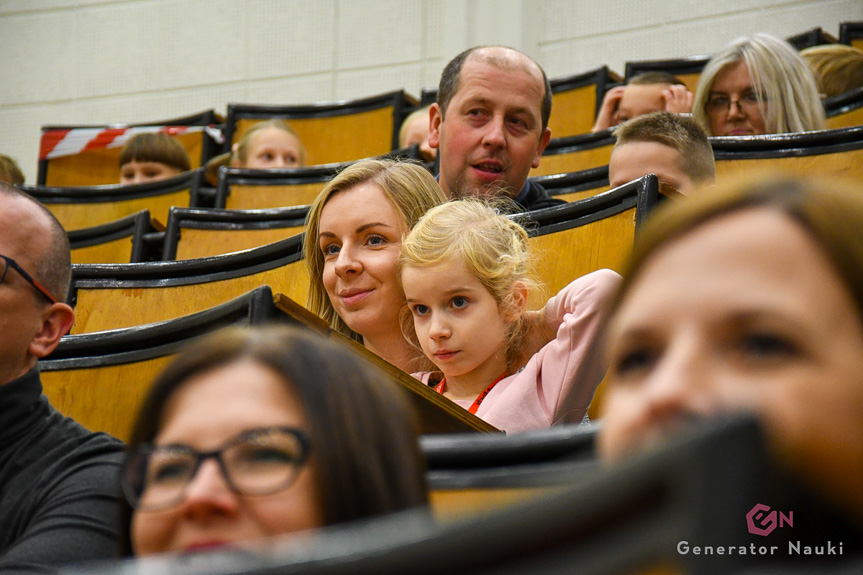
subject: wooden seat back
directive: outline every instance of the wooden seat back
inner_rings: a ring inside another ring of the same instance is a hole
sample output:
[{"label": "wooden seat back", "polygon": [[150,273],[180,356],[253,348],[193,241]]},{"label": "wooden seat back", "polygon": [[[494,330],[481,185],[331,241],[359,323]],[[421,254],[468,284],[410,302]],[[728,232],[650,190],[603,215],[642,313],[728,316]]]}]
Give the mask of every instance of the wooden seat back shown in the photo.
[{"label": "wooden seat back", "polygon": [[648,72],[664,72],[672,74],[682,81],[691,92],[695,93],[702,70],[711,57],[710,55],[697,55],[683,58],[630,61],[625,64],[625,82],[629,82],[635,76]]},{"label": "wooden seat back", "polygon": [[144,236],[151,228],[150,214],[148,210],[144,210],[112,222],[89,228],[73,230],[68,233],[70,243],[72,263],[80,264],[87,263],[130,263],[143,261],[145,252]]},{"label": "wooden seat back", "polygon": [[609,87],[619,82],[622,79],[605,65],[592,70],[570,76],[552,79],[550,81],[552,96],[552,111],[548,124],[553,138],[559,138],[589,133],[593,125],[604,95]]},{"label": "wooden seat back", "polygon": [[[73,187],[116,184],[120,181],[118,162],[122,146],[98,147],[86,148],[78,153],[40,159],[36,183],[41,186],[64,187]],[[42,127],[43,148],[53,134],[63,135],[71,130],[100,131],[106,131],[108,135],[119,133],[129,129],[152,126],[193,127],[203,127],[218,124],[220,120],[212,109],[197,114],[169,120],[136,124],[124,124],[72,126],[47,125]],[[174,135],[183,146],[189,157],[191,169],[203,166],[216,152],[218,146],[204,130]]]},{"label": "wooden seat back", "polygon": [[182,260],[221,255],[262,246],[273,243],[303,232],[308,207],[294,208],[274,208],[263,210],[226,210],[211,208],[171,208],[165,232],[165,241],[162,252],[164,260]]},{"label": "wooden seat back", "polygon": [[[152,381],[183,347],[195,340],[227,325],[259,325],[276,321],[299,325],[327,335],[328,330],[323,321],[282,295],[274,296],[269,286],[261,286],[232,300],[201,312],[157,323],[88,334],[66,336],[52,355],[39,362],[45,394],[57,409],[92,430],[105,431],[123,440],[128,439],[130,428]],[[406,393],[416,408],[422,433],[437,433],[479,431],[492,432],[497,430],[441,396],[409,375],[386,364],[395,381]],[[355,353],[377,365],[382,361],[363,347],[350,344]]]},{"label": "wooden seat back", "polygon": [[770,171],[787,174],[824,175],[860,181],[863,176],[863,126],[801,133],[757,136],[710,138],[715,154],[717,182],[722,182],[749,172]]},{"label": "wooden seat back", "polygon": [[595,168],[563,174],[557,174],[532,178],[532,180],[540,184],[553,197],[564,200],[570,203],[591,197],[609,189],[608,165]]},{"label": "wooden seat back", "polygon": [[178,261],[167,261],[112,265],[73,265],[70,299],[77,313],[72,332],[76,334],[141,325],[181,317],[216,306],[262,285],[267,285],[299,302],[306,302],[309,280],[302,252],[302,235],[296,235],[287,239],[250,250],[219,256]]},{"label": "wooden seat back", "polygon": [[307,152],[306,166],[344,162],[385,154],[398,148],[398,130],[408,105],[408,100],[404,91],[395,91],[376,96],[355,100],[294,106],[238,104],[229,104],[225,126],[225,151],[229,151],[232,144],[239,140],[245,130],[259,121],[278,118],[287,121],[299,136]]},{"label": "wooden seat back", "polygon": [[827,128],[834,129],[857,126],[863,125],[863,86],[856,89],[824,100],[823,102],[827,119]]},{"label": "wooden seat back", "polygon": [[22,186],[22,190],[33,196],[45,205],[57,218],[67,231],[89,228],[115,221],[145,209],[149,211],[152,219],[164,223],[167,219],[170,206],[191,206],[197,204],[197,191],[203,176],[202,168],[163,180],[132,185],[118,185],[71,187]]},{"label": "wooden seat back", "polygon": [[863,49],[863,21],[856,21],[852,22],[840,22],[839,41],[844,44]]},{"label": "wooden seat back", "polygon": [[610,129],[599,132],[551,140],[543,153],[539,166],[530,171],[531,177],[582,171],[607,165],[610,159],[612,149],[616,140]]},{"label": "wooden seat back", "polygon": [[[631,253],[637,227],[641,225],[658,200],[658,181],[653,174],[588,198],[565,205],[517,214],[512,216],[526,227],[530,235],[530,248],[537,265],[536,273],[552,296],[575,279],[596,270],[606,268],[620,272]],[[544,302],[534,301],[532,309]]]},{"label": "wooden seat back", "polygon": [[338,172],[352,163],[347,163],[282,170],[257,170],[238,168],[221,168],[219,174],[219,182],[216,193],[215,207],[236,210],[245,210],[305,206],[310,205],[325,186]]},{"label": "wooden seat back", "polygon": [[65,336],[53,354],[39,362],[44,391],[54,407],[91,430],[107,432],[123,440],[127,440],[133,420],[153,379],[185,345],[225,325],[249,325],[263,322],[273,316],[273,296],[269,287],[264,286],[211,309],[187,316],[153,324],[88,334]]}]

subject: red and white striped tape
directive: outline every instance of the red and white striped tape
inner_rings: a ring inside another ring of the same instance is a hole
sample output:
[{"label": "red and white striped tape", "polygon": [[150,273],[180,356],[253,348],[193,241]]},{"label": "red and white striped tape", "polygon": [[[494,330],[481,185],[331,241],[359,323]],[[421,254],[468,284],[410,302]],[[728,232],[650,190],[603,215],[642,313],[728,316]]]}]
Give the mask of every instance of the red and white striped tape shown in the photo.
[{"label": "red and white striped tape", "polygon": [[222,143],[224,140],[220,129],[214,126],[140,126],[138,127],[124,127],[112,128],[108,127],[88,128],[56,129],[43,130],[40,143],[39,159],[44,160],[58,157],[78,154],[91,149],[122,147],[127,140],[137,134],[146,133],[166,133],[172,135],[178,135],[204,131],[217,142]]}]

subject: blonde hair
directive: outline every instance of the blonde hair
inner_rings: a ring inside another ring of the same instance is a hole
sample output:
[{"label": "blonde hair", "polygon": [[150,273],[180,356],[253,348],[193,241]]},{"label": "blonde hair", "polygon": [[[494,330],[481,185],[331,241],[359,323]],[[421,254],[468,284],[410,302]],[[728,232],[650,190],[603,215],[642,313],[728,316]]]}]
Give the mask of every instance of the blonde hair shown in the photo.
[{"label": "blonde hair", "polygon": [[751,37],[737,39],[712,57],[701,73],[693,104],[693,115],[712,136],[709,120],[706,113],[706,105],[718,74],[728,66],[744,62],[765,123],[767,133],[799,132],[826,129],[825,116],[818,89],[812,73],[795,49],[787,42],[766,34],[757,34]]},{"label": "blonde hair", "polygon": [[304,166],[306,159],[306,151],[299,136],[296,132],[289,124],[282,120],[278,119],[272,119],[260,122],[254,124],[244,131],[241,137],[234,146],[234,150],[231,155],[231,160],[237,160],[240,164],[245,165],[248,159],[250,142],[254,134],[268,128],[275,128],[284,131],[291,135],[297,140],[300,149],[299,166]]},{"label": "blonde hair", "polygon": [[415,118],[424,118],[428,123],[430,106],[426,106],[410,113],[402,122],[399,131],[399,136],[398,140],[400,149],[406,147],[405,142],[409,125]]},{"label": "blonde hair", "polygon": [[333,329],[362,343],[362,336],[350,329],[334,309],[323,285],[324,256],[318,245],[321,215],[326,204],[333,195],[365,183],[372,183],[379,187],[398,213],[406,229],[410,230],[427,210],[446,201],[446,197],[437,182],[426,168],[417,163],[405,161],[369,159],[357,162],[343,170],[321,191],[312,204],[307,217],[304,241],[304,254],[310,277],[310,283],[307,307],[328,322]]},{"label": "blonde hair", "polygon": [[[523,320],[524,302],[514,288],[518,282],[524,284],[529,290],[537,286],[530,269],[530,257],[527,231],[518,224],[503,215],[505,209],[502,205],[497,209],[484,200],[468,198],[447,203],[432,209],[422,218],[403,241],[398,264],[399,275],[407,267],[428,267],[451,262],[460,262],[486,288],[496,301],[501,315],[514,315],[518,317],[511,325],[507,338],[507,359],[509,364],[515,358],[526,334],[526,327]],[[417,344],[409,314],[406,309],[402,314],[403,331],[413,344]]]},{"label": "blonde hair", "polygon": [[850,46],[838,44],[809,47],[799,54],[810,68],[818,84],[821,94],[826,98],[840,95],[857,88],[863,87],[863,50]]}]

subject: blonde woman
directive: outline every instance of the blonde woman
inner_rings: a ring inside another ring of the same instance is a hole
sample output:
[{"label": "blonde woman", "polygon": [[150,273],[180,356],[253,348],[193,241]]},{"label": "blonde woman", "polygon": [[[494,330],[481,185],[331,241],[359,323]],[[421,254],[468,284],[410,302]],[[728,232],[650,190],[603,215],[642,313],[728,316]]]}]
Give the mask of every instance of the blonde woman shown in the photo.
[{"label": "blonde woman", "polygon": [[427,210],[446,201],[444,194],[432,175],[420,164],[387,160],[363,160],[346,168],[325,187],[312,204],[307,220],[304,251],[310,275],[308,307],[328,322],[333,329],[361,343],[379,356],[405,371],[415,371],[424,365],[422,354],[403,337],[399,324],[399,312],[405,304],[403,291],[395,271],[402,239]]},{"label": "blonde woman", "polygon": [[693,114],[711,136],[736,136],[809,131],[825,129],[825,116],[816,83],[807,65],[789,43],[766,34],[757,34],[751,37],[736,40],[715,55],[704,68],[700,78],[693,106]]}]

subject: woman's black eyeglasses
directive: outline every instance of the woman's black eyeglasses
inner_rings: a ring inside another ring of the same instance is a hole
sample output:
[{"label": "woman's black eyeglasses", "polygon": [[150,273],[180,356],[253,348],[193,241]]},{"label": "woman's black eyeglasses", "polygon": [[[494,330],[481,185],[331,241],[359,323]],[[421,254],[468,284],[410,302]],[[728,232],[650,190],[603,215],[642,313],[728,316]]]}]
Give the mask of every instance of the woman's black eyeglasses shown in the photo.
[{"label": "woman's black eyeglasses", "polygon": [[303,430],[287,427],[272,427],[245,431],[224,444],[217,450],[201,452],[186,445],[155,446],[144,443],[130,452],[124,466],[121,479],[122,489],[127,500],[132,507],[142,511],[151,511],[170,508],[182,502],[189,484],[194,478],[203,462],[211,458],[216,460],[229,488],[242,495],[266,495],[285,489],[295,480],[308,455],[309,441]]},{"label": "woman's black eyeglasses", "polygon": [[28,273],[12,258],[4,255],[0,255],[0,261],[2,261],[2,272],[0,272],[0,286],[3,283],[10,267],[16,270],[21,277],[29,283],[52,303],[57,303],[57,300],[51,295],[49,291],[38,282]]}]

